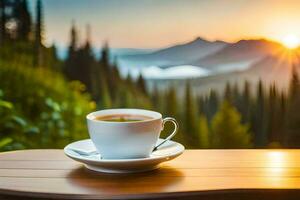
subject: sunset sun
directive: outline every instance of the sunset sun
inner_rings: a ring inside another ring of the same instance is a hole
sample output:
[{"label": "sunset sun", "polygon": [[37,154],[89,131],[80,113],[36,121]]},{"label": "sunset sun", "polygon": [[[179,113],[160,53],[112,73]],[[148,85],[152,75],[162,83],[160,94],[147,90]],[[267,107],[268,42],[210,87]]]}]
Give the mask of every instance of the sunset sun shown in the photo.
[{"label": "sunset sun", "polygon": [[294,49],[298,47],[300,45],[300,41],[299,37],[295,36],[297,35],[289,34],[282,38],[281,42],[288,48],[290,49]]}]

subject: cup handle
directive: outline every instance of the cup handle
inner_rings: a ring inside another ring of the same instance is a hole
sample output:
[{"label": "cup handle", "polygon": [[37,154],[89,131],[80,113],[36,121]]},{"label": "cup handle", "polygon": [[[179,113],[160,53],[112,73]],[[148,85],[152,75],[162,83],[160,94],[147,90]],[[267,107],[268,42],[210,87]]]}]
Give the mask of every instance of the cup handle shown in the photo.
[{"label": "cup handle", "polygon": [[178,130],[179,126],[178,122],[173,118],[169,117],[167,117],[163,119],[162,125],[162,129],[164,129],[164,126],[167,121],[168,123],[168,121],[173,123],[174,125],[174,129],[172,133],[160,143],[156,146],[154,147],[153,151],[157,150],[157,148],[163,144],[168,141],[173,137],[174,137]]}]

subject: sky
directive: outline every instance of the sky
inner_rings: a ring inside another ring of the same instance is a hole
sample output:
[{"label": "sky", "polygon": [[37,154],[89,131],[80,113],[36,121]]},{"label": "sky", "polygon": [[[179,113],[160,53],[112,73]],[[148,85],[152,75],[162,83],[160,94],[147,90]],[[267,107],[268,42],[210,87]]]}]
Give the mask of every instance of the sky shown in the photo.
[{"label": "sky", "polygon": [[[241,39],[258,38],[265,38],[279,41],[287,35],[292,35],[300,37],[300,0],[43,0],[45,23],[46,44],[50,44],[54,42],[59,45],[66,46],[69,42],[69,34],[73,19],[79,31],[79,36],[82,42],[85,40],[87,23],[91,26],[91,40],[95,47],[100,47],[106,39],[112,48],[159,48],[193,40],[197,37],[202,37],[209,40],[222,40],[230,42],[234,42]],[[35,0],[30,0],[31,7],[34,8]]]}]

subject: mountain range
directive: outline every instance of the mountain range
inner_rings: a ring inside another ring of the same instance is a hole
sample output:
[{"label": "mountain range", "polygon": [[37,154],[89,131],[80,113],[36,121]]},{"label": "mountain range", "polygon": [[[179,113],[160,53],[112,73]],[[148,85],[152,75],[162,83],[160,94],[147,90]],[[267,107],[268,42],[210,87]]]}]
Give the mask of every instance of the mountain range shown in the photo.
[{"label": "mountain range", "polygon": [[187,43],[177,45],[161,49],[151,53],[145,54],[133,55],[129,55],[122,58],[125,59],[143,63],[147,65],[151,64],[156,66],[157,64],[161,67],[173,65],[178,65],[185,64],[197,59],[202,58],[206,56],[214,53],[226,46],[228,43],[221,41],[216,41],[212,42],[205,40],[201,38],[196,38],[196,39]]},{"label": "mountain range", "polygon": [[[190,75],[192,77],[182,76],[183,79],[193,78],[194,82],[200,84],[193,84],[199,88],[224,87],[226,82],[236,82],[241,83],[241,81],[250,80],[255,84],[259,78],[269,83],[277,82],[281,87],[286,87],[290,77],[292,65],[298,64],[298,55],[295,51],[289,50],[277,42],[264,39],[257,39],[241,40],[234,43],[229,43],[222,41],[210,41],[200,38],[194,40],[186,43],[165,48],[149,53],[125,56],[120,58],[121,67],[126,68],[127,72],[134,71],[135,76],[140,72],[145,76],[149,83],[156,83],[158,78],[160,83],[165,83],[169,80],[180,82],[180,75]],[[159,73],[167,75],[165,76],[158,76]],[[174,77],[170,75],[171,70]]]}]

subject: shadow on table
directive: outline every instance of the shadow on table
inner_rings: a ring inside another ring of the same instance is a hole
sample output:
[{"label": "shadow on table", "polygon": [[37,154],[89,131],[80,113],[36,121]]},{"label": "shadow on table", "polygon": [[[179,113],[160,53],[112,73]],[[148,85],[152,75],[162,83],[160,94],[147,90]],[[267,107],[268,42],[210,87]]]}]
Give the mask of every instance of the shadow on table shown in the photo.
[{"label": "shadow on table", "polygon": [[68,179],[72,184],[77,186],[81,189],[83,189],[93,193],[107,195],[122,195],[140,193],[148,193],[167,192],[169,191],[184,179],[183,174],[179,170],[169,167],[160,168],[152,171],[138,173],[126,174],[109,174],[96,172],[89,170],[84,167],[79,167],[68,174]]}]

